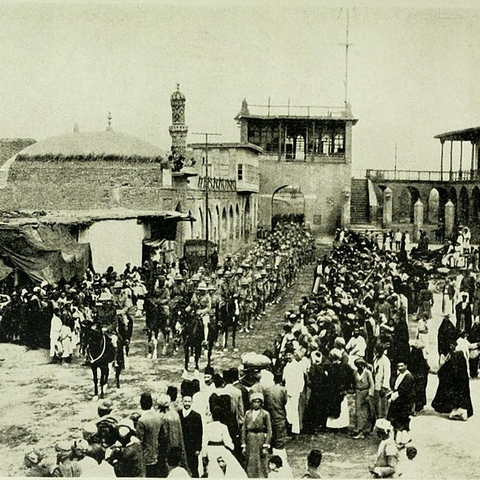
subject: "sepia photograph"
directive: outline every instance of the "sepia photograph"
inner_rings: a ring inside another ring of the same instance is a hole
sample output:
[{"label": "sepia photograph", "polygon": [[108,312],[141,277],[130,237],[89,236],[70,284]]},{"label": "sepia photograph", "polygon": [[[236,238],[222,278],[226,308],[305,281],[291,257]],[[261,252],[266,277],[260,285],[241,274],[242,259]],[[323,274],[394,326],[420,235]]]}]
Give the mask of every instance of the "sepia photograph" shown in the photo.
[{"label": "sepia photograph", "polygon": [[0,477],[167,478],[333,478],[474,479],[480,477],[480,379],[480,6],[473,1],[349,0],[5,0],[0,7]]}]

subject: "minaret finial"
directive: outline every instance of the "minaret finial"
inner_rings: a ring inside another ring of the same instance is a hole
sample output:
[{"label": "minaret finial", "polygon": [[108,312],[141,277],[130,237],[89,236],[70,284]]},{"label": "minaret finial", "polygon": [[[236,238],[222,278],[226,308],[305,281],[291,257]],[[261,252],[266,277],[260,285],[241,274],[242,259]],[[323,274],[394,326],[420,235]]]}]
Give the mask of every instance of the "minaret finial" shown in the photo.
[{"label": "minaret finial", "polygon": [[112,126],[111,128],[112,116],[110,111],[108,114],[107,120],[108,118],[108,125],[106,129],[106,131],[113,131]]}]

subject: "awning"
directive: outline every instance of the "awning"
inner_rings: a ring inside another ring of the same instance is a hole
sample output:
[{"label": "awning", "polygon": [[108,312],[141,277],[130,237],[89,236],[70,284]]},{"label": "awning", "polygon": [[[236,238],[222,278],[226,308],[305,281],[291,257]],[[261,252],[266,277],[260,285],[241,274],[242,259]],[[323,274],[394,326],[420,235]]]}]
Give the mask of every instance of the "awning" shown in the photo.
[{"label": "awning", "polygon": [[160,248],[165,252],[171,251],[175,251],[177,246],[177,241],[155,238],[151,239],[147,239],[143,240],[143,244],[149,247],[154,248]]},{"label": "awning", "polygon": [[81,279],[91,262],[90,244],[78,244],[65,227],[60,225],[52,226],[41,224],[14,226],[1,226],[0,231],[0,254],[7,258],[13,266],[20,269],[37,282],[46,281],[50,283],[56,283],[62,280],[69,281],[73,278]]},{"label": "awning", "polygon": [[4,263],[0,258],[0,281],[5,279],[13,270],[13,269],[4,264]]}]

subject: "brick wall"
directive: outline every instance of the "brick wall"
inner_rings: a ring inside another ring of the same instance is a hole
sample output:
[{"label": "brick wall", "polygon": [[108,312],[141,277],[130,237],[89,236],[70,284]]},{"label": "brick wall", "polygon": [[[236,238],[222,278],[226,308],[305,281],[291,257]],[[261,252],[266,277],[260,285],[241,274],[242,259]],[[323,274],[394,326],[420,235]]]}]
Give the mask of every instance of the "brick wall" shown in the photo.
[{"label": "brick wall", "polygon": [[6,190],[0,190],[1,209],[81,209],[122,207],[143,209],[158,207],[162,188],[162,173],[159,164],[96,162],[50,162],[29,160],[27,161],[15,161],[10,168]]}]

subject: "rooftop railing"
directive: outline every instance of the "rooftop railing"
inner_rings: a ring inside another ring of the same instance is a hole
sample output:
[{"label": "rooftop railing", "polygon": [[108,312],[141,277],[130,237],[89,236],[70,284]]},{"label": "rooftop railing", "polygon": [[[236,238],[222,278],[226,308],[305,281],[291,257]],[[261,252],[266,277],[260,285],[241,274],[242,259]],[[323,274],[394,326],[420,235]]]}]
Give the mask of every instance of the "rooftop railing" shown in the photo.
[{"label": "rooftop railing", "polygon": [[248,108],[251,115],[268,116],[276,117],[274,116],[311,117],[320,117],[343,118],[347,117],[346,111],[344,106],[316,106],[306,105],[308,106],[300,105],[269,105],[249,104]]},{"label": "rooftop railing", "polygon": [[407,170],[386,170],[366,169],[366,177],[375,180],[402,181],[420,181],[455,182],[480,180],[480,170],[446,171],[429,171]]}]

